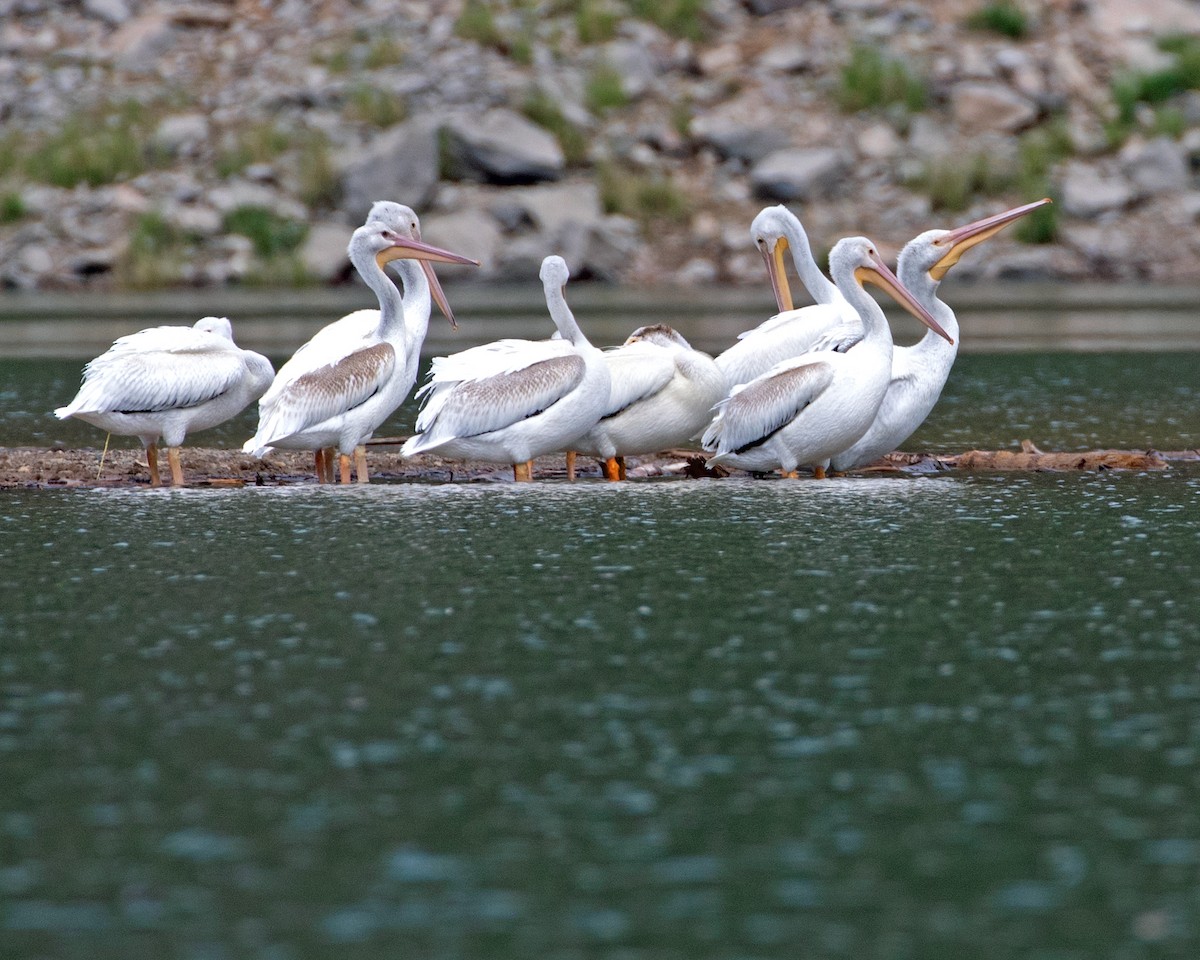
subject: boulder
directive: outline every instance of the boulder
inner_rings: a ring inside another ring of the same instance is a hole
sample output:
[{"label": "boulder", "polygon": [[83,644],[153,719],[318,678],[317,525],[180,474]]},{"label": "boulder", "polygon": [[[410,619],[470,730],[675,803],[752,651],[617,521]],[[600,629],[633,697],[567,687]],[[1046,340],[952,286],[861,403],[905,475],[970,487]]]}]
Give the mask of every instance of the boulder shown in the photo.
[{"label": "boulder", "polygon": [[435,268],[439,277],[458,279],[479,279],[493,275],[502,235],[499,225],[491,215],[481,209],[468,208],[448,214],[432,214],[422,218],[422,237],[426,242],[461,255],[480,260],[480,267],[436,263]]},{"label": "boulder", "polygon": [[82,9],[86,14],[102,21],[111,26],[119,26],[127,21],[131,15],[128,3],[124,0],[83,0]]},{"label": "boulder", "polygon": [[1121,177],[1104,175],[1091,165],[1079,163],[1069,163],[1062,175],[1062,210],[1066,214],[1083,218],[1093,218],[1108,212],[1123,209],[1134,201],[1134,192],[1129,183]]},{"label": "boulder", "polygon": [[565,168],[565,160],[557,139],[548,131],[512,110],[497,108],[480,115],[475,114],[453,118],[445,128],[445,162],[452,178],[472,180],[503,185],[524,184],[557,179]]},{"label": "boulder", "polygon": [[189,113],[165,117],[158,125],[152,136],[152,142],[155,147],[170,156],[186,156],[194,154],[209,138],[209,124],[206,116],[198,113]]},{"label": "boulder", "polygon": [[312,224],[298,254],[307,274],[323,282],[332,282],[345,272],[349,263],[347,248],[352,230],[346,224],[325,221]]},{"label": "boulder", "polygon": [[784,201],[805,201],[825,197],[835,193],[849,166],[849,161],[845,154],[834,148],[798,148],[775,151],[764,158],[751,170],[751,180],[757,195],[762,198]]},{"label": "boulder", "polygon": [[504,192],[503,199],[505,206],[514,205],[520,212],[522,221],[527,219],[536,229],[553,237],[558,235],[568,224],[575,223],[590,225],[598,223],[603,217],[597,184],[589,181],[516,188]]},{"label": "boulder", "polygon": [[431,117],[414,118],[385,130],[343,166],[341,171],[342,209],[353,222],[361,222],[372,204],[379,200],[394,200],[407,204],[419,212],[433,201],[439,178],[438,142],[438,122]]},{"label": "boulder", "polygon": [[1167,192],[1183,191],[1189,185],[1189,173],[1184,148],[1174,140],[1166,137],[1158,137],[1147,142],[1132,140],[1123,148],[1119,156],[1122,173],[1134,186],[1141,197]]},{"label": "boulder", "polygon": [[148,73],[157,68],[163,55],[174,45],[178,33],[169,14],[154,10],[126,22],[111,35],[109,45],[115,64],[122,69],[137,73]]},{"label": "boulder", "polygon": [[965,81],[954,86],[951,91],[950,102],[952,113],[957,124],[966,134],[991,130],[1011,133],[1021,130],[1035,122],[1038,116],[1038,109],[1031,100],[1004,84],[984,81]]}]

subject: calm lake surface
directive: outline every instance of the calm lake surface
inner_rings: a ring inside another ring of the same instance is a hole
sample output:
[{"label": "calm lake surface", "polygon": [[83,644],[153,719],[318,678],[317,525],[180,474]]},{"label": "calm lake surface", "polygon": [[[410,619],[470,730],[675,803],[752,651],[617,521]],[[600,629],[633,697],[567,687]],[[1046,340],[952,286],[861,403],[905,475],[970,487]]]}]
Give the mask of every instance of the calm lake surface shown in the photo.
[{"label": "calm lake surface", "polygon": [[[1200,953],[1200,467],[1181,463],[1159,473],[937,475],[794,482],[744,480],[439,485],[414,481],[340,489],[0,491],[0,956],[23,958],[670,958],[1184,958]],[[1009,448],[1028,436],[1045,449],[1200,446],[1200,347],[1164,352],[1074,352],[1056,349],[961,356],[937,410],[906,449]],[[0,445],[102,444],[99,432],[47,416],[79,383],[76,359],[0,359]],[[197,436],[197,444],[237,445],[250,434],[250,419]],[[406,432],[408,407],[384,431]]]}]

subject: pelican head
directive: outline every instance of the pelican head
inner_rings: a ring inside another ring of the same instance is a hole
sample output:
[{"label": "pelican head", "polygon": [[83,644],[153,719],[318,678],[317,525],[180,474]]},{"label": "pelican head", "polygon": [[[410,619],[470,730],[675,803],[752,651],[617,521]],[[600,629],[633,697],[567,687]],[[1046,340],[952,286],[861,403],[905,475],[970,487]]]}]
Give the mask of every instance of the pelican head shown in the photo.
[{"label": "pelican head", "polygon": [[569,279],[570,272],[565,260],[561,256],[552,255],[544,258],[538,275],[547,289],[556,288],[560,290],[565,287]]},{"label": "pelican head", "polygon": [[[418,215],[409,206],[391,201],[377,201],[372,205],[367,218],[367,224],[374,222],[384,225],[396,235],[420,242],[421,234]],[[453,328],[457,330],[457,324],[440,283],[432,267],[435,257],[414,257],[410,253],[409,258],[417,258],[429,284],[432,297]],[[440,262],[462,263],[478,266],[479,261],[440,251],[453,259],[440,259]],[[400,257],[395,256],[385,258],[389,261]]]},{"label": "pelican head", "polygon": [[765,262],[778,308],[781,312],[793,309],[794,305],[786,273],[784,257],[791,245],[787,237],[788,230],[795,231],[807,244],[807,237],[798,219],[781,204],[765,208],[758,213],[752,222],[750,231],[752,240]]},{"label": "pelican head", "polygon": [[953,339],[921,303],[909,292],[886,264],[871,241],[863,237],[848,237],[838,241],[830,255],[830,267],[836,278],[851,270],[854,280],[860,285],[869,282],[878,286],[886,292],[911,314],[936,333],[952,344]]},{"label": "pelican head", "polygon": [[667,324],[653,324],[643,326],[637,329],[626,339],[624,346],[639,342],[651,343],[657,346],[669,348],[673,347],[691,350],[690,345],[683,336]]},{"label": "pelican head", "polygon": [[913,239],[905,248],[917,246],[921,248],[922,266],[935,282],[941,281],[947,273],[969,249],[993,236],[1010,223],[1051,202],[1050,197],[1042,199],[1010,209],[998,214],[978,220],[952,230],[930,230]]},{"label": "pelican head", "polygon": [[208,316],[199,320],[193,325],[194,329],[205,332],[212,333],[232,341],[233,335],[231,323],[228,318]]}]

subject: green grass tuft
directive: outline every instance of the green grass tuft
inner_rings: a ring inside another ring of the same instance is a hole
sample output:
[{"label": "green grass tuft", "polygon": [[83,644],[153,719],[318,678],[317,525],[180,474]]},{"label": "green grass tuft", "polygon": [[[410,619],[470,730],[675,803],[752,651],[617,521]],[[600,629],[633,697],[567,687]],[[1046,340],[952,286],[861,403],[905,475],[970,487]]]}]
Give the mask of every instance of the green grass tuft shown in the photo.
[{"label": "green grass tuft", "polygon": [[587,141],[584,133],[564,116],[554,98],[539,88],[532,88],[527,93],[521,107],[522,111],[529,119],[553,133],[558,140],[567,163],[576,166],[583,163],[587,156]]},{"label": "green grass tuft", "polygon": [[140,215],[134,223],[126,250],[116,264],[114,274],[119,286],[136,289],[158,288],[179,280],[185,237],[160,214],[152,211]]},{"label": "green grass tuft", "polygon": [[6,224],[20,221],[26,214],[26,207],[20,194],[13,192],[0,195],[0,223]]},{"label": "green grass tuft", "polygon": [[296,250],[307,236],[308,226],[302,222],[279,216],[267,208],[255,205],[248,205],[231,210],[224,218],[224,229],[228,232],[242,234],[250,239],[258,256],[264,259],[289,254]]},{"label": "green grass tuft", "polygon": [[888,57],[873,47],[855,46],[851,52],[850,60],[841,72],[836,98],[843,111],[854,112],[900,104],[913,113],[923,110],[928,100],[927,86],[924,79],[915,74],[901,61]]},{"label": "green grass tuft", "polygon": [[624,106],[629,102],[622,85],[621,73],[609,64],[600,64],[593,71],[586,82],[585,93],[585,104],[592,113],[602,114]]},{"label": "green grass tuft", "polygon": [[150,140],[149,122],[145,108],[138,104],[127,104],[78,113],[69,118],[59,130],[24,153],[24,171],[32,179],[68,188],[81,184],[97,186],[131,178],[143,172],[160,160],[147,146]]},{"label": "green grass tuft", "polygon": [[627,0],[627,5],[633,16],[653,23],[665,31],[679,38],[696,41],[704,39],[705,27],[703,16],[706,4],[705,0]]},{"label": "green grass tuft", "polygon": [[971,28],[990,31],[1014,39],[1023,39],[1029,33],[1029,23],[1024,11],[1012,0],[995,0],[967,17],[966,24]]},{"label": "green grass tuft", "polygon": [[596,0],[581,0],[575,11],[574,18],[576,32],[580,43],[587,45],[606,42],[614,38],[620,21],[618,13],[610,6]]},{"label": "green grass tuft", "polygon": [[355,85],[349,90],[345,111],[348,117],[377,128],[385,128],[403,121],[407,115],[407,104],[404,98],[364,82]]},{"label": "green grass tuft", "polygon": [[691,207],[686,194],[677,187],[669,176],[658,174],[641,174],[621,165],[606,163],[598,168],[597,175],[602,207],[606,213],[624,215],[645,223],[660,219],[681,222],[690,215]]},{"label": "green grass tuft", "polygon": [[227,177],[240,172],[252,164],[271,162],[292,147],[291,137],[272,121],[268,121],[249,125],[238,130],[233,135],[233,144],[219,153],[215,162],[215,170],[220,177]]}]

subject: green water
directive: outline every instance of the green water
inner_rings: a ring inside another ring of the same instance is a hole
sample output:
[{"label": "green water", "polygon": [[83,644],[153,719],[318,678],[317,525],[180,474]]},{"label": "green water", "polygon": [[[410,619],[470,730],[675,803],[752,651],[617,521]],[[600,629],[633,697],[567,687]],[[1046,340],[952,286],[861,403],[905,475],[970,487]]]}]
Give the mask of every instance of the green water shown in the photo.
[{"label": "green water", "polygon": [[[1200,467],[1181,463],[1164,472],[867,477],[790,483],[752,480],[440,485],[413,483],[334,489],[0,491],[0,956],[22,958],[679,958],[1001,958],[1196,957],[1200,937]],[[1048,448],[1197,445],[1196,355],[965,357],[915,449],[1005,445],[1029,435]]]}]

